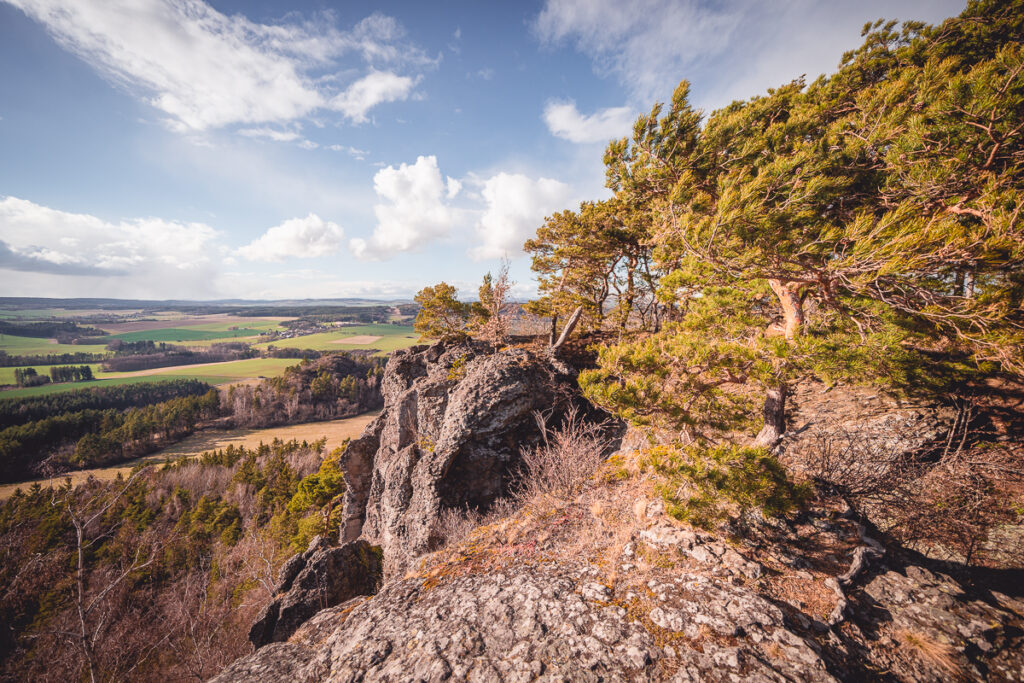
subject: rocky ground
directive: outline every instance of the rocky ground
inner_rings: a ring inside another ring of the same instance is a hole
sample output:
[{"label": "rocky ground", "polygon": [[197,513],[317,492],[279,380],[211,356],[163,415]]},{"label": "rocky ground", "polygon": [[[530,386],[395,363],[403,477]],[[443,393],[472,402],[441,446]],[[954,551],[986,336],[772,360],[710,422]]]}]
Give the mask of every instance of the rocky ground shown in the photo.
[{"label": "rocky ground", "polygon": [[[573,497],[537,496],[519,509],[445,545],[435,532],[442,510],[465,504],[469,495],[493,500],[504,494],[520,440],[536,440],[528,418],[533,411],[561,400],[571,372],[518,348],[491,354],[482,348],[436,346],[395,355],[385,376],[386,410],[350,452],[350,482],[346,514],[346,557],[370,544],[382,549],[385,583],[374,595],[351,596],[373,590],[337,573],[366,570],[354,561],[331,573],[313,570],[319,546],[286,566],[277,604],[314,616],[258,643],[259,649],[225,669],[216,680],[377,681],[479,680],[870,681],[1024,680],[1024,582],[1003,581],[1019,590],[1006,592],[960,582],[943,564],[887,543],[887,537],[851,509],[843,497],[820,489],[808,508],[781,520],[750,512],[714,532],[691,529],[668,516],[651,476],[638,470],[626,478],[601,470],[591,488]],[[828,422],[884,435],[887,454],[941,439],[955,418],[934,407],[900,404],[856,392],[833,402]],[[297,569],[330,584],[332,574],[350,590],[296,593]],[[800,410],[826,394],[802,396]],[[467,491],[456,496],[453,475]],[[630,466],[628,447],[617,462]]]}]

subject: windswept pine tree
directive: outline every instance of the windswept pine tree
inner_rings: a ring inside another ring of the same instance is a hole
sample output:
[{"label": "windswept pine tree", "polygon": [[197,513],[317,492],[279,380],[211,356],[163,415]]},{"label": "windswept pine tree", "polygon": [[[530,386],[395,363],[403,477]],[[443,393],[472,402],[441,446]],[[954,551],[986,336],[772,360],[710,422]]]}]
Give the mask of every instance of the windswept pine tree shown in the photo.
[{"label": "windswept pine tree", "polygon": [[[763,396],[763,425],[755,444],[772,445],[785,429],[786,400],[794,385],[806,379],[905,382],[926,359],[920,352],[929,348],[1018,371],[1024,368],[1024,230],[1021,223],[1024,117],[1024,3],[973,2],[962,15],[935,26],[875,22],[865,27],[863,46],[845,55],[836,73],[806,85],[801,79],[749,100],[736,102],[706,117],[689,104],[689,84],[681,82],[667,107],[658,105],[637,120],[631,137],[611,142],[605,156],[609,186],[635,225],[649,225],[660,300],[678,320],[655,333],[600,350],[600,368],[580,377],[590,398],[636,421],[681,429],[694,439],[716,431],[749,427],[753,387]],[[585,218],[586,210],[555,215],[527,245],[552,312],[565,311],[567,291],[602,316],[601,268],[618,243]]]}]

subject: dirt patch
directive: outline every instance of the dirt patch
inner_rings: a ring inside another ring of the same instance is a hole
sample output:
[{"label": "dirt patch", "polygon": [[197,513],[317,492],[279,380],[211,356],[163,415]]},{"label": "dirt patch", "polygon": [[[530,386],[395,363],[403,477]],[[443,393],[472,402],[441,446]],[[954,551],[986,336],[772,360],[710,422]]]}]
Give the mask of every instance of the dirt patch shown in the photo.
[{"label": "dirt patch", "polygon": [[194,457],[206,451],[221,449],[231,445],[253,448],[261,443],[271,443],[275,437],[288,442],[293,439],[311,441],[327,437],[325,452],[329,452],[343,443],[345,439],[358,437],[369,422],[377,416],[378,411],[349,418],[262,429],[238,429],[234,430],[212,429],[199,432],[165,449],[132,461],[124,462],[110,467],[77,471],[49,479],[41,479],[0,486],[0,500],[6,500],[18,488],[26,489],[36,481],[45,487],[49,485],[59,486],[68,476],[76,486],[92,476],[102,480],[113,480],[119,472],[126,477],[133,467],[141,463],[160,462],[167,458]]},{"label": "dirt patch", "polygon": [[226,361],[185,365],[161,367],[138,371],[118,373],[105,373],[98,379],[121,379],[125,378],[149,376],[163,374],[173,374],[190,373],[192,369],[214,366],[221,366],[239,362],[237,360]]},{"label": "dirt patch", "polygon": [[381,336],[363,335],[357,335],[343,338],[329,342],[335,344],[360,345],[374,343],[382,338]]}]

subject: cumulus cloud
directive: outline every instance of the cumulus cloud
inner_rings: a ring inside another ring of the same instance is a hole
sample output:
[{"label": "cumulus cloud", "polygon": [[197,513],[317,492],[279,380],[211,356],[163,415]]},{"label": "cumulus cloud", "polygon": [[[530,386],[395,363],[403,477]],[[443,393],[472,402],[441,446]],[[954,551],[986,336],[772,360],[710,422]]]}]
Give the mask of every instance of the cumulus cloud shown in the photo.
[{"label": "cumulus cloud", "polygon": [[524,241],[534,234],[546,216],[565,207],[571,196],[570,187],[565,183],[547,178],[532,179],[523,174],[512,174],[501,172],[484,181],[481,193],[487,207],[477,225],[477,229],[480,245],[470,250],[470,256],[477,260],[519,255]]},{"label": "cumulus cloud", "polygon": [[336,253],[341,245],[344,234],[343,229],[335,223],[324,220],[315,214],[311,213],[304,218],[294,218],[270,229],[254,241],[238,250],[239,254],[248,260],[278,262],[290,258],[316,258]]},{"label": "cumulus cloud", "polygon": [[355,238],[349,241],[349,248],[356,257],[365,260],[378,260],[402,252],[418,250],[430,241],[447,235],[454,220],[453,211],[444,201],[453,185],[444,183],[435,156],[419,156],[414,164],[401,164],[398,168],[389,166],[378,171],[374,178],[374,189],[381,202],[374,205],[377,224],[370,239]]},{"label": "cumulus cloud", "polygon": [[[185,223],[154,218],[139,218],[110,222],[91,215],[65,212],[14,197],[5,197],[0,202],[0,233],[4,236],[5,248],[0,251],[0,268],[28,274],[65,275],[77,282],[87,279],[100,286],[86,291],[114,294],[128,298],[152,295],[155,291],[173,289],[181,294],[209,295],[216,272],[215,257],[221,250],[218,244],[220,234],[210,226],[200,223]],[[83,291],[79,286],[68,284],[68,293]]]},{"label": "cumulus cloud", "polygon": [[882,17],[935,21],[963,10],[963,0],[868,0],[828,3],[800,0],[767,3],[756,0],[726,0],[710,3],[699,0],[636,0],[627,4],[616,0],[547,0],[532,26],[539,40],[549,45],[570,44],[592,59],[596,73],[618,79],[644,107],[669,98],[675,86],[684,78],[693,82],[696,104],[711,110],[738,98],[747,98],[806,74],[811,78],[834,67],[843,52],[856,46],[863,23]]},{"label": "cumulus cloud", "polygon": [[[41,23],[61,45],[84,60],[116,84],[128,89],[168,116],[168,124],[181,131],[198,131],[230,125],[289,121],[305,116],[318,109],[335,108],[354,121],[365,120],[366,112],[375,105],[404,98],[416,79],[394,73],[394,67],[422,68],[436,63],[418,48],[405,42],[403,28],[392,18],[374,13],[347,32],[337,29],[333,14],[322,13],[312,20],[269,25],[253,22],[241,15],[226,16],[201,0],[7,0]],[[355,54],[371,67],[369,74],[347,86],[339,81],[339,74],[350,73],[353,65],[340,63],[341,57]]]},{"label": "cumulus cloud", "polygon": [[241,129],[237,132],[245,137],[266,138],[278,142],[286,142],[298,140],[301,137],[299,133],[292,131],[284,131],[263,127],[258,128],[251,128]]},{"label": "cumulus cloud", "polygon": [[587,143],[606,142],[613,138],[618,138],[628,134],[636,115],[630,107],[604,108],[588,116],[581,114],[574,101],[562,102],[551,101],[547,104],[544,111],[543,118],[550,132],[556,136],[577,143]]},{"label": "cumulus cloud", "polygon": [[330,107],[342,113],[355,123],[361,123],[368,120],[366,115],[368,111],[379,104],[407,99],[418,79],[402,76],[390,72],[374,71],[353,84],[330,102]]}]

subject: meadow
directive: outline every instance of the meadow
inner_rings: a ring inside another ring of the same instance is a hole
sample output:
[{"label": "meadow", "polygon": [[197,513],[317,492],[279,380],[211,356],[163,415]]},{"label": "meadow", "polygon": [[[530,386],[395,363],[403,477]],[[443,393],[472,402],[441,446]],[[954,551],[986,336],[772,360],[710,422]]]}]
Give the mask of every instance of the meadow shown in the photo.
[{"label": "meadow", "polygon": [[98,344],[60,344],[51,339],[0,334],[0,350],[4,351],[11,355],[39,355],[73,353],[106,353],[105,342]]}]

